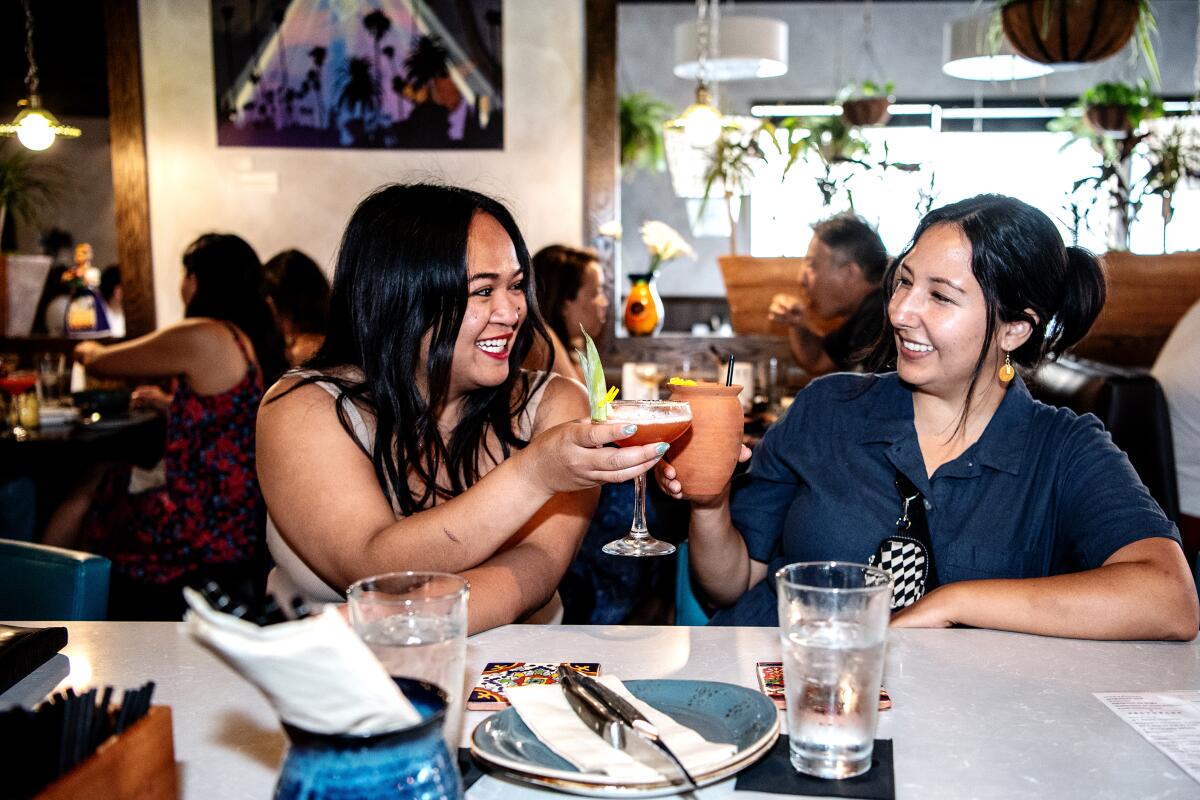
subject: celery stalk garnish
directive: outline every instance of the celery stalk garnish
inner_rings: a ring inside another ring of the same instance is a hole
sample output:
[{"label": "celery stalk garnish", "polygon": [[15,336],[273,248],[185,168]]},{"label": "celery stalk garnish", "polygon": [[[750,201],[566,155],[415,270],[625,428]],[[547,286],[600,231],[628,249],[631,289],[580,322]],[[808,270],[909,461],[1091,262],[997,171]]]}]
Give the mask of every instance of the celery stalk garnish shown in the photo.
[{"label": "celery stalk garnish", "polygon": [[581,329],[585,342],[585,351],[575,350],[576,354],[580,364],[588,392],[592,422],[603,422],[607,421],[608,404],[615,396],[616,386],[611,394],[606,385],[603,368],[597,349],[592,339],[581,324]]}]

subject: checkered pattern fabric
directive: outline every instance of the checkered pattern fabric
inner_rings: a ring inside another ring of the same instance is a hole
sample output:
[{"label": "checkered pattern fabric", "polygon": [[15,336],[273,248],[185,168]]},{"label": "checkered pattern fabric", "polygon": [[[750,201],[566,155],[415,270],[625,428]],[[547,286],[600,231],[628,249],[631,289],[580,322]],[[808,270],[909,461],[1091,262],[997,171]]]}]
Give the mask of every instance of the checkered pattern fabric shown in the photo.
[{"label": "checkered pattern fabric", "polygon": [[909,606],[921,597],[925,592],[929,569],[926,548],[920,541],[906,537],[892,536],[883,540],[869,562],[869,564],[889,573],[893,579],[893,592],[892,607],[893,611]]}]

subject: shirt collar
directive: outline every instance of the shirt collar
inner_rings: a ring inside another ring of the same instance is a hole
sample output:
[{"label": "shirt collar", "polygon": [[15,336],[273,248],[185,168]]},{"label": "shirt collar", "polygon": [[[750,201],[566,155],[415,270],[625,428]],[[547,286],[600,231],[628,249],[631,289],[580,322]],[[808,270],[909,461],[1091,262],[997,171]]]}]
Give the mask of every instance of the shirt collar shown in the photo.
[{"label": "shirt collar", "polygon": [[[979,440],[968,450],[974,462],[1011,474],[1019,474],[1022,466],[1022,455],[1025,450],[1035,402],[1021,378],[1016,376]],[[859,438],[860,443],[896,443],[909,438],[915,439],[911,391],[899,379],[895,373],[878,376],[874,385],[866,390],[870,400]]]}]

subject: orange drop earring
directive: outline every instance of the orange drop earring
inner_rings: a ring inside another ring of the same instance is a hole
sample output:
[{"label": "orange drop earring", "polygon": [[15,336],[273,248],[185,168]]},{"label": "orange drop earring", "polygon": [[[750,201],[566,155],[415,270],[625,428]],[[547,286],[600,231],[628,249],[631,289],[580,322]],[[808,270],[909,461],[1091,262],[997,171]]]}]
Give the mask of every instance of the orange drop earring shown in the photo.
[{"label": "orange drop earring", "polygon": [[998,377],[1002,383],[1007,384],[1015,377],[1015,368],[1012,366],[1010,354],[1006,353],[1004,364],[999,368]]}]

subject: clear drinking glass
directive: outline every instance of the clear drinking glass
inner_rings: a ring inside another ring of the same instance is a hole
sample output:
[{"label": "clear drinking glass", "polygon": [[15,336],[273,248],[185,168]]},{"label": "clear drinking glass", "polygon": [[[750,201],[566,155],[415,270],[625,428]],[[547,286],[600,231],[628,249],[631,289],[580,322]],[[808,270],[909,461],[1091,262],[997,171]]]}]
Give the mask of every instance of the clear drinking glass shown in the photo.
[{"label": "clear drinking glass", "polygon": [[[37,381],[36,373],[31,372],[10,372],[0,376],[0,391],[6,401],[4,408],[4,431],[20,441],[28,436],[27,427],[36,427],[36,403],[31,404],[22,400],[22,395],[35,389]],[[33,411],[26,414],[23,420],[22,406],[27,408],[32,407]]]},{"label": "clear drinking glass", "polygon": [[449,697],[444,737],[454,753],[460,744],[464,699],[468,582],[457,575],[432,572],[395,572],[363,579],[351,585],[347,593],[352,627],[392,676],[424,680],[441,688]]},{"label": "clear drinking glass", "polygon": [[65,353],[42,353],[36,359],[38,384],[37,389],[40,404],[44,406],[56,406],[61,402],[66,381],[66,364]]},{"label": "clear drinking glass", "polygon": [[[607,423],[637,424],[637,432],[614,443],[621,447],[638,446],[658,442],[670,443],[684,433],[691,424],[692,414],[688,402],[664,400],[630,400],[610,402]],[[644,473],[635,478],[635,498],[633,519],[630,531],[626,536],[605,545],[603,551],[609,554],[635,557],[668,555],[675,552],[675,545],[655,539],[649,534],[645,519],[646,477]]]},{"label": "clear drinking glass", "polygon": [[892,594],[890,574],[865,565],[834,562],[808,562],[788,565],[777,571],[776,580],[791,761],[796,771],[822,778],[849,778],[870,770]]}]

